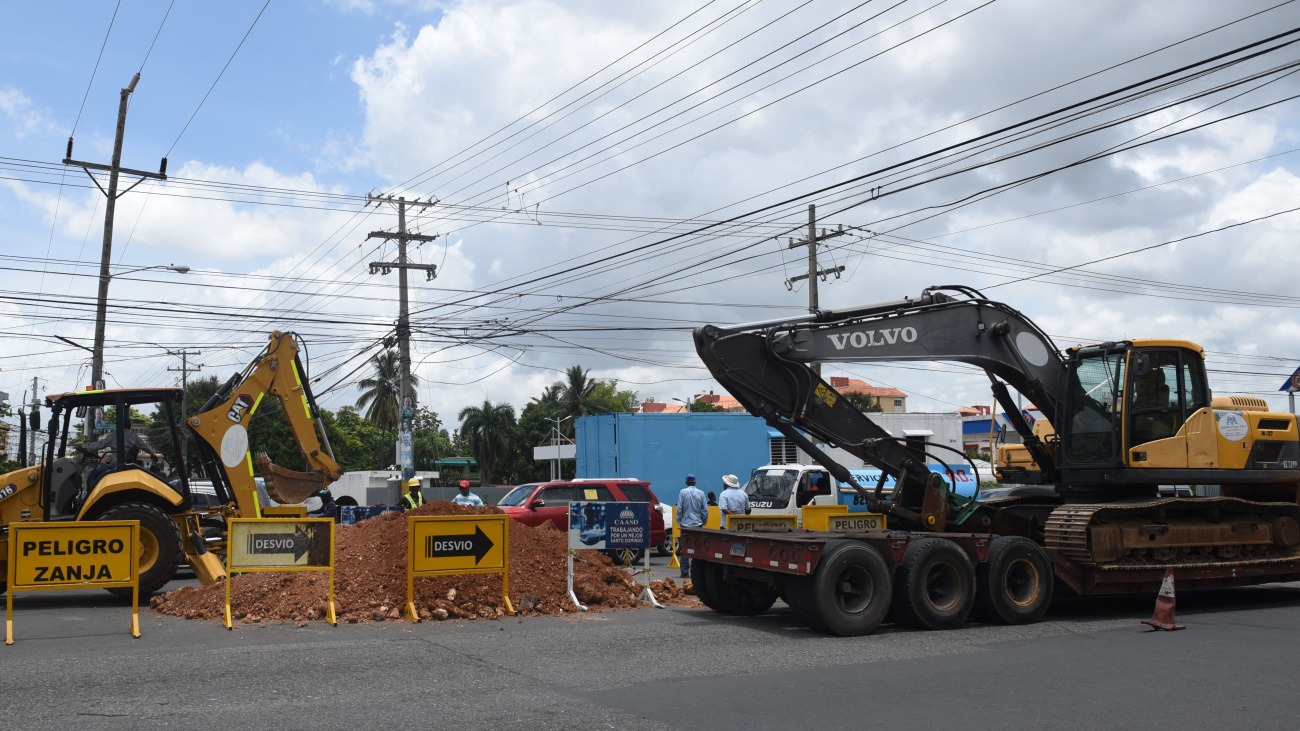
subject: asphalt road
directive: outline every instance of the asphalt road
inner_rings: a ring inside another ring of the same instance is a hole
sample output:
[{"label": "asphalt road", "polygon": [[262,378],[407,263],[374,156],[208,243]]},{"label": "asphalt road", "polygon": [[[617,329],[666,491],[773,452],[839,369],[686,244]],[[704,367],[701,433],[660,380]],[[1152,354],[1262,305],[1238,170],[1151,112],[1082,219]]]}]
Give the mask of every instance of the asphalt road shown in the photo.
[{"label": "asphalt road", "polygon": [[780,603],[765,616],[744,620],[723,617],[705,609],[652,609],[518,620],[372,625],[238,626],[229,632],[217,622],[183,620],[141,611],[141,639],[129,637],[129,609],[103,591],[21,594],[15,597],[15,645],[0,648],[0,728],[237,728],[334,729],[367,728],[716,729],[985,728],[1293,729],[1300,712],[1296,678],[1300,653],[1300,583],[1196,594],[1179,593],[1177,613],[1185,632],[1152,632],[1138,622],[1152,614],[1152,598],[1067,601],[1057,605],[1043,623],[1018,628],[971,623],[955,631],[927,632],[885,627],[873,636],[849,639],[819,635],[802,627]]}]

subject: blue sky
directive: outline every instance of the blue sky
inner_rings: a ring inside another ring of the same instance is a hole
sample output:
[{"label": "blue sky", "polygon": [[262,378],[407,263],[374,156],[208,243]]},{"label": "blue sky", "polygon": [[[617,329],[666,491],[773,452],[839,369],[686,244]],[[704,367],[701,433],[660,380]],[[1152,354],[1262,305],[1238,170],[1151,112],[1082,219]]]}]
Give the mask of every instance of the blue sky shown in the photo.
[{"label": "blue sky", "polygon": [[[807,303],[801,256],[780,241],[803,233],[807,203],[855,232],[825,249],[823,263],[846,271],[820,287],[823,307],[842,307],[917,294],[927,284],[978,286],[1036,319],[1060,345],[1132,337],[1186,337],[1207,346],[1216,392],[1256,393],[1285,408],[1275,389],[1300,360],[1290,270],[1297,230],[1297,173],[1296,46],[1282,46],[1264,56],[965,158],[985,166],[948,178],[938,166],[910,177],[873,171],[1300,26],[1296,3],[1150,0],[1044,4],[1027,0],[868,3],[748,1],[625,3],[531,0],[178,3],[130,0],[11,4],[0,34],[0,255],[10,295],[0,300],[0,330],[13,347],[0,360],[0,388],[17,401],[37,375],[41,393],[84,386],[86,355],[53,336],[89,342],[104,202],[82,171],[59,165],[75,123],[75,159],[108,162],[120,89],[141,70],[128,117],[123,165],[152,171],[167,154],[171,181],[143,184],[119,200],[113,259],[115,271],[177,262],[193,268],[186,276],[153,270],[112,280],[106,368],[118,386],[166,385],[176,376],[167,349],[201,350],[202,375],[225,375],[246,362],[272,329],[296,329],[307,340],[326,407],[354,402],[354,383],[396,319],[396,275],[369,274],[368,262],[395,259],[394,247],[366,235],[397,226],[394,208],[364,204],[371,191],[438,203],[410,214],[412,228],[439,239],[411,250],[412,260],[439,267],[436,281],[411,276],[420,398],[454,425],[459,409],[490,399],[522,406],[571,364],[665,402],[714,387],[690,346],[690,327],[800,314]],[[938,365],[845,367],[832,372],[906,390],[912,410],[939,411],[989,400],[987,380],[965,368]],[[1177,130],[1189,131],[991,195],[990,187]],[[740,216],[735,230],[690,233],[700,222]],[[1028,278],[1036,265],[1074,268],[1067,274]],[[1065,142],[1058,137],[1104,120],[1109,125]],[[859,176],[865,183],[812,193]]]}]

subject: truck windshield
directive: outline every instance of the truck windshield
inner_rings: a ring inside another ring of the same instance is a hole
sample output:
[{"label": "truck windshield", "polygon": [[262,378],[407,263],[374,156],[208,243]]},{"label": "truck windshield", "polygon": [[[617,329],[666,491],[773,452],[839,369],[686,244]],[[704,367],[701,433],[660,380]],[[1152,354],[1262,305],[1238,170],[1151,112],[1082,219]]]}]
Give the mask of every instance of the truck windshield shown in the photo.
[{"label": "truck windshield", "polygon": [[799,475],[799,470],[789,469],[764,469],[760,468],[753,471],[749,480],[744,489],[751,498],[781,502],[788,502],[796,486]]}]

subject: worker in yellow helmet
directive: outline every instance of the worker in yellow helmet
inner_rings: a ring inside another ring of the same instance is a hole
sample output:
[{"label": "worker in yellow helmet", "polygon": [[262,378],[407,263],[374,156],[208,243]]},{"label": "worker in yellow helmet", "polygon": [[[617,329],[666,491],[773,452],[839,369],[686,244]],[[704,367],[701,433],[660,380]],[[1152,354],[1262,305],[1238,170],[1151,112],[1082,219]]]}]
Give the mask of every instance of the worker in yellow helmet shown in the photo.
[{"label": "worker in yellow helmet", "polygon": [[400,505],[404,511],[420,507],[425,503],[421,490],[420,478],[417,476],[413,476],[405,483],[408,490],[408,494],[404,495]]}]

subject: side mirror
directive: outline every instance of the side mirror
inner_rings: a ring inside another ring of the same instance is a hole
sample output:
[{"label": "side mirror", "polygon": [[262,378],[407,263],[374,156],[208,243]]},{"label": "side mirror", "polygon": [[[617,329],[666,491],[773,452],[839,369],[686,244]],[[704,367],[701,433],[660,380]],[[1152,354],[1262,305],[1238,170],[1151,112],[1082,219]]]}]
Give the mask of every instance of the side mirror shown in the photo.
[{"label": "side mirror", "polygon": [[88,410],[87,406],[81,405],[76,408],[75,414],[78,419],[83,419],[87,416]]},{"label": "side mirror", "polygon": [[29,415],[29,428],[33,431],[40,431],[40,418],[39,407],[33,407]]},{"label": "side mirror", "polygon": [[530,502],[528,506],[529,510],[535,510],[546,505],[545,501],[541,499],[537,499]]}]

